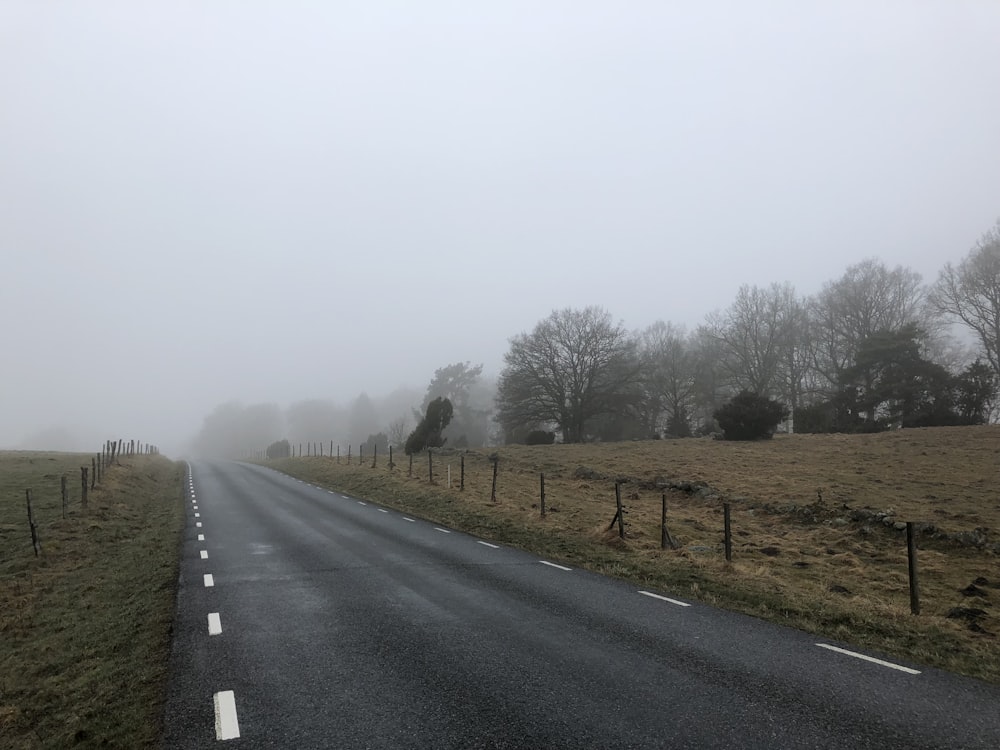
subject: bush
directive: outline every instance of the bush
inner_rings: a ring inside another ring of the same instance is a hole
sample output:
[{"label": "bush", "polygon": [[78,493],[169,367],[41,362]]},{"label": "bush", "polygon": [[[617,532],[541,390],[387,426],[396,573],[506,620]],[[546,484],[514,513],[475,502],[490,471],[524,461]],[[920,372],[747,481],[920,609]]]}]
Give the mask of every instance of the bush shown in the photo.
[{"label": "bush", "polygon": [[787,418],[788,410],[782,403],[747,391],[743,391],[717,410],[713,415],[723,431],[726,440],[747,440],[770,439],[780,422]]},{"label": "bush", "polygon": [[439,397],[430,402],[423,418],[407,439],[404,448],[406,455],[418,453],[426,448],[441,447],[446,439],[441,435],[453,417],[453,407],[449,399]]},{"label": "bush", "polygon": [[283,439],[275,442],[268,446],[266,452],[266,456],[268,459],[287,458],[291,455],[291,448],[287,439]]},{"label": "bush", "polygon": [[540,430],[533,430],[525,437],[525,445],[549,445],[554,443],[555,439],[555,432]]}]

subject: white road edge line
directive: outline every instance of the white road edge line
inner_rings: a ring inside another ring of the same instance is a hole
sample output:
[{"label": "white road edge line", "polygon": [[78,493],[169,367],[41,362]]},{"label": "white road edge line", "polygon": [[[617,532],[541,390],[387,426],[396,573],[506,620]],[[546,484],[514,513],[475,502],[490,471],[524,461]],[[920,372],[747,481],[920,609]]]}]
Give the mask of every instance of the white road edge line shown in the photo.
[{"label": "white road edge line", "polygon": [[549,566],[565,571],[570,571],[573,569],[558,564],[543,560],[539,560],[539,562],[545,565]]},{"label": "white road edge line", "polygon": [[449,534],[452,532],[449,530],[438,527],[434,527],[434,531],[435,530],[442,533]]},{"label": "white road edge line", "polygon": [[200,554],[201,559],[208,559],[208,553],[206,550],[202,550],[201,549]]},{"label": "white road edge line", "polygon": [[213,574],[204,574],[204,587],[214,587],[214,578]]},{"label": "white road edge line", "polygon": [[904,666],[885,661],[880,659],[844,649],[829,644],[819,643],[814,644],[819,647],[874,663],[886,667],[910,674],[921,674],[920,670],[915,670]]},{"label": "white road edge line", "polygon": [[235,702],[234,691],[223,691],[214,694],[213,698],[215,717],[215,724],[217,740],[226,740],[240,738]]},{"label": "white road edge line", "polygon": [[692,606],[688,603],[684,602],[643,590],[639,590],[637,593],[683,607],[687,607]]},{"label": "white road edge line", "polygon": [[485,541],[479,540],[477,540],[477,543],[488,547],[494,549],[499,549],[499,545],[496,545]]},{"label": "white road edge line", "polygon": [[222,634],[221,619],[219,613],[208,613],[208,631],[210,636]]}]

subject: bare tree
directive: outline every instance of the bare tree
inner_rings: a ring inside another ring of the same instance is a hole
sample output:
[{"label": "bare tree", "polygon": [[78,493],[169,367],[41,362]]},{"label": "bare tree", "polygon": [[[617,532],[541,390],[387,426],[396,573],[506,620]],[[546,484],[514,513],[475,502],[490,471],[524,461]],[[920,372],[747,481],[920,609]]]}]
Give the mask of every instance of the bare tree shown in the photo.
[{"label": "bare tree", "polygon": [[[684,437],[690,434],[690,419],[695,393],[695,363],[693,353],[689,347],[685,330],[668,322],[657,321],[640,333],[638,339],[639,355],[642,366],[642,410],[645,423],[650,432],[659,432],[662,427],[671,435]],[[666,417],[665,423],[661,424],[661,417]]]},{"label": "bare tree", "polygon": [[735,390],[747,390],[758,395],[767,396],[785,393],[787,377],[786,371],[790,356],[789,350],[796,345],[797,323],[800,317],[799,305],[793,286],[786,284],[773,284],[767,289],[742,285],[733,304],[724,312],[710,315],[705,332],[720,344],[723,356],[720,365],[727,373]]},{"label": "bare tree", "polygon": [[554,312],[546,319],[538,323],[531,334],[520,334],[511,339],[510,349],[505,356],[506,365],[499,378],[497,399],[498,421],[509,430],[531,423],[550,423],[557,426],[565,442],[583,442],[587,437],[588,422],[599,417],[623,412],[634,398],[640,370],[634,341],[620,323],[615,324],[609,313],[598,307],[588,307],[582,310],[568,309]]},{"label": "bare tree", "polygon": [[881,331],[897,331],[914,322],[927,332],[931,327],[924,312],[925,293],[918,273],[902,266],[890,269],[877,259],[867,259],[848,268],[840,279],[827,284],[811,304],[810,314],[813,367],[824,377],[831,388],[836,386],[843,374],[853,363],[862,342]]},{"label": "bare tree", "polygon": [[410,431],[408,418],[405,414],[389,423],[388,434],[390,445],[401,449],[405,445],[406,439]]},{"label": "bare tree", "polygon": [[997,224],[979,239],[976,245],[956,268],[949,262],[942,270],[930,296],[932,308],[959,321],[975,334],[982,352],[996,377],[1000,377],[1000,219]]}]

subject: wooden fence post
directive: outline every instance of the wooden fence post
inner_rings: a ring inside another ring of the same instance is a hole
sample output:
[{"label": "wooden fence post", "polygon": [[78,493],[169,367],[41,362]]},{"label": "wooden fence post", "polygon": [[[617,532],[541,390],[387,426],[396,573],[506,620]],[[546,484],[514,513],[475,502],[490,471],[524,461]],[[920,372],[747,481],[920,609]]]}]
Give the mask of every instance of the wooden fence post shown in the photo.
[{"label": "wooden fence post", "polygon": [[38,537],[36,524],[33,515],[31,503],[32,497],[32,489],[26,489],[26,493],[27,511],[31,536],[35,556],[38,557],[41,550],[40,543]]},{"label": "wooden fence post", "polygon": [[85,511],[88,506],[88,467],[81,467],[82,498],[82,506]]},{"label": "wooden fence post", "polygon": [[413,453],[409,453],[409,462],[408,477],[412,477],[413,471]]},{"label": "wooden fence post", "polygon": [[395,466],[393,458],[393,447],[390,443],[389,448],[389,456],[388,467],[391,471]]},{"label": "wooden fence post", "polygon": [[619,528],[619,537],[624,539],[624,530],[623,517],[624,513],[621,498],[620,487],[620,483],[616,481],[615,484],[615,489],[617,513]]},{"label": "wooden fence post", "polygon": [[61,489],[62,511],[62,516],[64,520],[66,517],[68,497],[67,482],[67,475],[63,474],[61,478]]},{"label": "wooden fence post", "polygon": [[371,468],[376,468],[377,458],[377,444],[373,444],[373,456]]},{"label": "wooden fence post", "polygon": [[364,462],[364,444],[362,443],[363,444],[359,444],[359,466],[363,464]]},{"label": "wooden fence post", "polygon": [[90,488],[92,490],[96,488],[97,478],[97,465],[96,458],[92,458],[92,472]]},{"label": "wooden fence post", "polygon": [[723,504],[724,518],[724,537],[725,559],[731,562],[732,558],[731,520],[731,508],[730,503],[727,502]]},{"label": "wooden fence post", "polygon": [[544,474],[543,471],[540,475],[540,513],[541,517],[545,517],[546,513],[545,504],[545,481]]},{"label": "wooden fence post", "polygon": [[917,565],[914,526],[913,522],[906,522],[906,529],[910,602],[911,613],[915,615],[920,615],[920,610]]},{"label": "wooden fence post", "polygon": [[498,468],[499,456],[494,456],[493,461],[492,483],[491,490],[491,503],[496,503],[496,491]]},{"label": "wooden fence post", "polygon": [[460,458],[460,491],[464,491],[465,477],[465,467],[464,452]]}]

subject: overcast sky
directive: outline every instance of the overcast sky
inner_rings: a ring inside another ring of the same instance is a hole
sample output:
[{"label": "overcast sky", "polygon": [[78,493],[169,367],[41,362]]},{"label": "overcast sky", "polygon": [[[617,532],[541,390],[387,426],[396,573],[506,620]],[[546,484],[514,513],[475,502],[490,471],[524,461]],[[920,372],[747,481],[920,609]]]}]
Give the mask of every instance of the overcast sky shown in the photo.
[{"label": "overcast sky", "polygon": [[530,329],[555,308],[602,305],[632,330],[662,319],[695,327],[714,309],[727,307],[740,285],[789,281],[807,295],[867,256],[910,266],[932,282],[943,263],[960,260],[1000,215],[1000,2],[984,1],[648,2],[375,2],[55,2],[0,0],[0,352],[0,447],[18,447],[42,430],[61,426],[95,451],[106,436],[137,437],[178,453],[212,407],[229,399],[286,404],[314,396],[346,403],[363,390],[376,397],[404,384],[423,389],[437,367],[467,359],[497,374],[510,336]]}]

